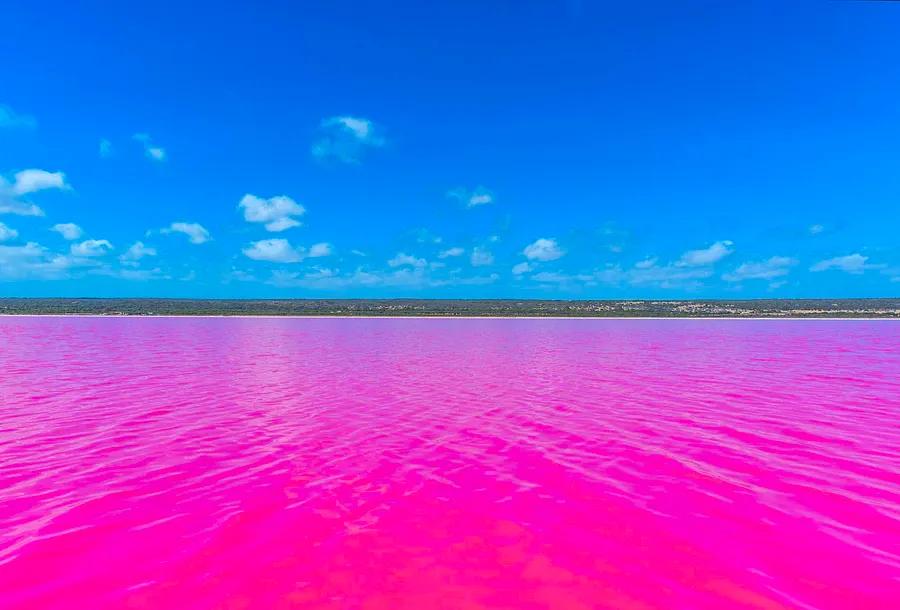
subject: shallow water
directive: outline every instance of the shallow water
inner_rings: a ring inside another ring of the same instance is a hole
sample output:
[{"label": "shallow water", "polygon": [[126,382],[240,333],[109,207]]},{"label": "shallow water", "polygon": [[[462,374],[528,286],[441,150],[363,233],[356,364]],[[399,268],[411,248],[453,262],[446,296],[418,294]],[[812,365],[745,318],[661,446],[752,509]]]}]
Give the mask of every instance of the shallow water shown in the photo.
[{"label": "shallow water", "polygon": [[411,608],[888,608],[900,598],[900,321],[489,320],[0,318],[0,608]]}]

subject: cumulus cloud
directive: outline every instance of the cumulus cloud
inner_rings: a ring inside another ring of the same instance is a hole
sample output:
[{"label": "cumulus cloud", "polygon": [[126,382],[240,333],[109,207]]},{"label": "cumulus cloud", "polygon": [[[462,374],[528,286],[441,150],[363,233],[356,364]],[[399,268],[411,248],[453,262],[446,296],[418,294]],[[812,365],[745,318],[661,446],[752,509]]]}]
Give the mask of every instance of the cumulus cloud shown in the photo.
[{"label": "cumulus cloud", "polygon": [[39,169],[27,169],[15,173],[15,179],[12,185],[12,192],[16,195],[22,195],[48,189],[64,189],[68,188],[64,173],[60,172],[50,172]]},{"label": "cumulus cloud", "polygon": [[133,135],[133,139],[141,144],[143,148],[146,157],[154,161],[161,162],[167,160],[167,154],[164,148],[154,145],[149,134],[145,133],[137,133]]},{"label": "cumulus cloud", "polygon": [[25,169],[14,174],[12,181],[0,176],[0,214],[5,213],[29,216],[43,216],[44,212],[41,208],[29,201],[25,200],[23,196],[46,190],[71,190],[63,172],[50,172],[40,169]]},{"label": "cumulus cloud", "polygon": [[512,273],[515,275],[521,275],[530,272],[535,268],[527,262],[522,262],[517,264],[512,267]]},{"label": "cumulus cloud", "polygon": [[324,161],[332,160],[352,164],[359,163],[368,149],[384,147],[386,141],[380,132],[380,128],[370,120],[365,118],[348,116],[335,116],[323,120],[320,125],[319,137],[312,147],[312,153],[315,158]]},{"label": "cumulus cloud", "polygon": [[94,239],[89,239],[79,243],[74,244],[70,247],[70,251],[73,256],[90,258],[103,256],[113,249],[112,245],[108,240],[102,239],[98,240]]},{"label": "cumulus cloud", "polygon": [[14,239],[18,237],[18,232],[0,221],[0,242],[6,241]]},{"label": "cumulus cloud", "polygon": [[266,199],[250,194],[245,194],[239,202],[239,208],[243,210],[245,221],[256,223],[263,223],[266,229],[271,232],[280,232],[293,227],[297,227],[302,224],[295,218],[305,215],[305,208],[289,197],[282,195]]},{"label": "cumulus cloud", "polygon": [[93,257],[77,255],[65,255],[53,253],[36,242],[29,242],[24,245],[18,246],[6,246],[0,245],[0,280],[33,279],[45,279],[50,280],[74,277],[72,272],[83,269],[93,272],[103,272],[105,267]]},{"label": "cumulus cloud", "polygon": [[45,265],[46,250],[36,242],[30,242],[20,246],[10,246],[0,245],[0,278],[7,279],[14,279],[22,277],[26,277],[39,270]]},{"label": "cumulus cloud", "polygon": [[32,128],[36,127],[37,123],[36,119],[32,116],[17,113],[9,106],[0,104],[0,128]]},{"label": "cumulus cloud", "polygon": [[143,242],[137,241],[128,248],[128,250],[119,258],[124,262],[134,262],[146,257],[156,256],[158,252],[154,248],[146,246]]},{"label": "cumulus cloud", "polygon": [[647,258],[639,262],[634,265],[636,269],[648,269],[656,266],[658,259],[654,257],[650,258]]},{"label": "cumulus cloud", "polygon": [[551,238],[540,238],[524,248],[523,253],[529,260],[543,261],[543,262],[555,260],[561,258],[565,253],[560,247],[555,239]]},{"label": "cumulus cloud", "polygon": [[481,247],[477,247],[473,249],[470,258],[470,262],[472,266],[488,266],[494,264],[494,257],[492,253],[486,249]]},{"label": "cumulus cloud", "polygon": [[836,257],[821,261],[811,266],[810,271],[815,272],[819,272],[831,270],[837,270],[853,274],[861,274],[867,269],[881,268],[882,265],[868,264],[869,257],[858,253]]},{"label": "cumulus cloud", "polygon": [[99,143],[98,153],[101,158],[108,158],[112,156],[114,152],[113,146],[111,142],[107,139],[101,139]]},{"label": "cumulus cloud", "polygon": [[421,268],[427,266],[427,261],[422,258],[418,258],[414,256],[403,253],[397,253],[393,258],[388,261],[388,266],[393,267],[410,266],[416,268]]},{"label": "cumulus cloud", "polygon": [[447,197],[463,204],[467,208],[471,208],[492,203],[494,199],[492,192],[482,186],[478,186],[473,190],[469,190],[463,187],[458,187],[447,192]]},{"label": "cumulus cloud", "polygon": [[278,238],[253,242],[243,249],[244,255],[254,260],[283,263],[296,263],[302,261],[306,256],[305,248],[299,247],[295,248],[286,239]]},{"label": "cumulus cloud", "polygon": [[457,257],[462,255],[466,252],[463,248],[459,247],[452,247],[442,251],[438,254],[438,258],[444,259],[451,257]]},{"label": "cumulus cloud", "polygon": [[705,249],[691,250],[684,253],[676,264],[680,266],[687,266],[691,267],[711,265],[729,255],[733,252],[733,242],[726,240],[722,240],[714,243]]},{"label": "cumulus cloud", "polygon": [[766,260],[755,262],[750,262],[744,263],[737,267],[733,272],[724,274],[722,277],[725,281],[732,282],[737,282],[754,279],[769,280],[788,275],[791,267],[797,264],[797,260],[789,257],[779,256],[774,256]]},{"label": "cumulus cloud", "polygon": [[310,247],[308,254],[309,258],[314,258],[330,256],[334,253],[333,246],[326,242],[321,242],[314,245]]},{"label": "cumulus cloud", "polygon": [[59,223],[52,226],[50,230],[58,233],[65,239],[70,241],[78,239],[83,235],[83,230],[77,224],[71,223]]},{"label": "cumulus cloud", "polygon": [[210,234],[203,226],[197,223],[181,222],[173,222],[169,227],[161,229],[162,234],[180,233],[186,235],[189,239],[190,243],[199,245],[207,242],[211,239]]}]

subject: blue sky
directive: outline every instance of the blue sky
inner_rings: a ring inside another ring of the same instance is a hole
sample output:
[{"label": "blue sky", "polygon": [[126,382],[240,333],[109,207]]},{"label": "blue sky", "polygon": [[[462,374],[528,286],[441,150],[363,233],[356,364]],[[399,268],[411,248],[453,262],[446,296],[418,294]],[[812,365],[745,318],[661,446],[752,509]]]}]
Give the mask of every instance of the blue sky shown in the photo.
[{"label": "blue sky", "polygon": [[0,296],[655,298],[855,297],[900,295],[900,2],[720,2],[482,1],[446,2],[167,3],[15,2],[5,4],[0,101]]}]

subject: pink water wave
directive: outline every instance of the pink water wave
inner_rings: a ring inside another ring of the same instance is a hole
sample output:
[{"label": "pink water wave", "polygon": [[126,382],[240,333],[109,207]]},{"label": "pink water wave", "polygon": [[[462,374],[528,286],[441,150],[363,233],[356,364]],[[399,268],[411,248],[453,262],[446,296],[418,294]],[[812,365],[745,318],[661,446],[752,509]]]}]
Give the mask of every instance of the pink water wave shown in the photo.
[{"label": "pink water wave", "polygon": [[485,320],[0,318],[0,608],[334,609],[897,608],[900,593],[900,323],[892,321]]}]

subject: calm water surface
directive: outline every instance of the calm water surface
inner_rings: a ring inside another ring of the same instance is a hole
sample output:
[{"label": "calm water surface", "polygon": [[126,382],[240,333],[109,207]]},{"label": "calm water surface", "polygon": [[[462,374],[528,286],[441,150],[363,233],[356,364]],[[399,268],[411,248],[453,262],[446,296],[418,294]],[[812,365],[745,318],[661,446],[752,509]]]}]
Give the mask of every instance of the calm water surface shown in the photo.
[{"label": "calm water surface", "polygon": [[892,321],[722,321],[0,318],[0,608],[326,608],[330,609],[851,608],[897,608],[900,592],[900,323]]}]

